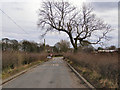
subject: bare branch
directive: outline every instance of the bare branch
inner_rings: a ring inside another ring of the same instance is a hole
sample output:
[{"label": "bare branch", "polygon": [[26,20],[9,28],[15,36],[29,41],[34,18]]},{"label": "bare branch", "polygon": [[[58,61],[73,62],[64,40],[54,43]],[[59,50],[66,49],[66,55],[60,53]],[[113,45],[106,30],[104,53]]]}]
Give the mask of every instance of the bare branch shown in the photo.
[{"label": "bare branch", "polygon": [[90,42],[90,44],[99,44],[101,43],[103,39],[108,39],[107,34],[112,30],[110,26],[111,25],[109,25],[105,23],[101,19],[97,18],[95,14],[92,13],[93,9],[90,5],[84,4],[83,5],[81,10],[79,10],[74,6],[70,4],[67,2],[53,2],[47,1],[49,2],[43,2],[42,8],[40,9],[39,10],[39,20],[38,27],[39,25],[42,29],[40,30],[45,30],[45,33],[42,35],[45,35],[48,31],[52,31],[55,30],[61,32],[61,31],[67,33],[69,37],[72,44],[75,49],[77,49],[77,41],[79,41],[81,45],[83,43],[81,42],[92,37],[96,36],[96,41],[94,42]]}]

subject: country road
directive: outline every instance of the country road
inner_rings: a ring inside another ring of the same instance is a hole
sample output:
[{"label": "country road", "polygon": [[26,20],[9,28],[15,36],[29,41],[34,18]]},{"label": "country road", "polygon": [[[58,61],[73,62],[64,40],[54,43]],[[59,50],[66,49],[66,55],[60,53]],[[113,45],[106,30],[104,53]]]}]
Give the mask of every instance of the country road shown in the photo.
[{"label": "country road", "polygon": [[62,57],[56,57],[49,61],[44,63],[45,64],[40,65],[33,69],[18,77],[10,81],[3,85],[3,88],[87,88],[84,82],[79,79],[71,70],[67,65],[65,61],[63,61]]}]

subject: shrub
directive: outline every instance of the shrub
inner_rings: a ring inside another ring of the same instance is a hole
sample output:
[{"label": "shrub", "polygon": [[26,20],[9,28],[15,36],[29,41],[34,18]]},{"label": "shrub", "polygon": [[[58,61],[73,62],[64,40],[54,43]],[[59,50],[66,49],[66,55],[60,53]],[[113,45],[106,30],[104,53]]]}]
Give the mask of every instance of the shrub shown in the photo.
[{"label": "shrub", "polygon": [[73,63],[78,65],[84,68],[84,67],[92,71],[94,71],[100,74],[101,76],[100,78],[104,79],[106,78],[110,80],[114,83],[117,83],[118,75],[118,54],[117,52],[111,53],[86,53],[88,54],[84,53],[79,53],[81,52],[74,54],[69,53],[65,54],[64,55],[64,56],[72,61]]},{"label": "shrub", "polygon": [[3,70],[7,68],[9,68],[14,69],[14,68],[19,66],[22,65],[29,64],[36,61],[41,60],[41,61],[45,61],[46,59],[47,54],[43,53],[45,54],[36,53],[32,53],[20,52],[6,51],[4,52],[2,52],[2,68]]}]

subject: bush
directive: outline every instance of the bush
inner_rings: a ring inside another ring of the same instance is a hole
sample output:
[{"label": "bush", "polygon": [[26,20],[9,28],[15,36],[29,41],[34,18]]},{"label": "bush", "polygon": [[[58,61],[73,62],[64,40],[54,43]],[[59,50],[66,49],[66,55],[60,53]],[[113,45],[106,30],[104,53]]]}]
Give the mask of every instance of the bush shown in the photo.
[{"label": "bush", "polygon": [[14,68],[19,66],[22,65],[29,64],[36,61],[41,60],[41,61],[45,61],[46,59],[47,54],[43,53],[45,54],[36,53],[32,53],[20,52],[6,51],[4,52],[2,52],[2,68],[3,70],[7,68],[9,68],[14,69]]},{"label": "bush", "polygon": [[112,53],[86,53],[88,54],[84,53],[78,53],[74,54],[68,53],[63,55],[74,63],[84,68],[86,68],[92,71],[94,71],[98,73],[100,73],[98,74],[102,76],[99,78],[106,79],[104,78],[111,80],[112,82],[116,84],[117,83],[118,75],[118,53],[116,52]]}]

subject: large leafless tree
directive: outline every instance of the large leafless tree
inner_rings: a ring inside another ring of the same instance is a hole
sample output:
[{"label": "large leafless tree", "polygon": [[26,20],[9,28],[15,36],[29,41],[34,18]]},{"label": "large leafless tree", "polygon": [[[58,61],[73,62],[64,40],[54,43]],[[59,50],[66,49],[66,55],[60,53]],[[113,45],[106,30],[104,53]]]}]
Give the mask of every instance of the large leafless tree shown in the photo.
[{"label": "large leafless tree", "polygon": [[101,43],[103,39],[107,39],[107,35],[111,30],[111,26],[105,23],[101,19],[97,18],[95,14],[94,15],[93,10],[90,5],[86,4],[83,4],[80,10],[76,7],[67,2],[53,2],[47,1],[42,3],[42,7],[39,10],[39,18],[38,27],[39,25],[42,29],[40,30],[45,30],[45,33],[42,35],[45,35],[48,31],[52,31],[54,30],[62,32],[64,32],[69,36],[70,40],[71,43],[74,48],[75,52],[78,48],[78,44],[79,42],[82,46],[82,42],[85,40],[89,40],[89,43],[92,44],[99,44]]}]

